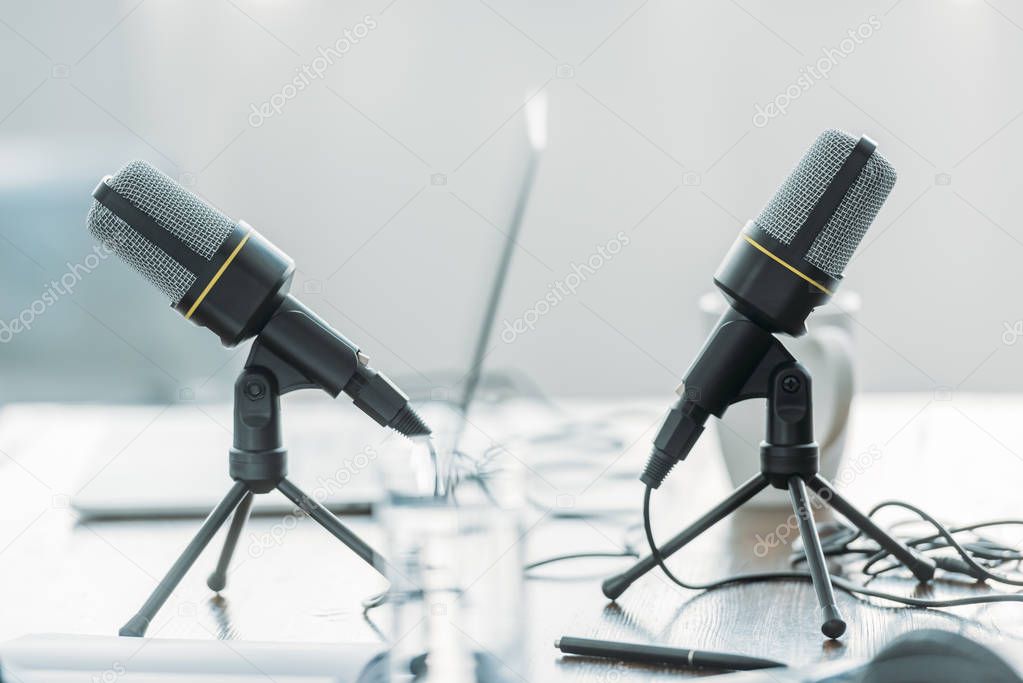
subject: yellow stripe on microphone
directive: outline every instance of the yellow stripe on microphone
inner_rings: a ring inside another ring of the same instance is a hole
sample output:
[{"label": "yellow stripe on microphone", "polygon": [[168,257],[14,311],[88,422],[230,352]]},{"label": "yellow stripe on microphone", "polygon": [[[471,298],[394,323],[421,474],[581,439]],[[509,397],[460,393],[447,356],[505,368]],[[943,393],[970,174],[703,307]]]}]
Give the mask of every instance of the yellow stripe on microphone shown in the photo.
[{"label": "yellow stripe on microphone", "polygon": [[763,253],[776,262],[829,296],[833,294],[830,290],[791,265],[774,254],[744,233],[742,237],[752,246]]},{"label": "yellow stripe on microphone", "polygon": [[230,254],[222,265],[214,275],[185,315],[185,319],[190,319],[193,314],[235,258],[252,234],[251,229],[242,239]]}]

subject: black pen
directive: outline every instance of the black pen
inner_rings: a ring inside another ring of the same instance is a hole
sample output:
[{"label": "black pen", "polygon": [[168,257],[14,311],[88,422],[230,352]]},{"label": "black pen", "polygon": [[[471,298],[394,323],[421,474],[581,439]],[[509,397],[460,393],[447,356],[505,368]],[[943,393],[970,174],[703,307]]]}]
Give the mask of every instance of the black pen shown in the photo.
[{"label": "black pen", "polygon": [[726,670],[752,670],[787,666],[782,663],[770,660],[728,653],[724,653],[591,639],[565,636],[555,641],[555,647],[563,653],[577,655],[615,659],[623,661],[657,664],[666,664],[689,667],[702,667]]}]

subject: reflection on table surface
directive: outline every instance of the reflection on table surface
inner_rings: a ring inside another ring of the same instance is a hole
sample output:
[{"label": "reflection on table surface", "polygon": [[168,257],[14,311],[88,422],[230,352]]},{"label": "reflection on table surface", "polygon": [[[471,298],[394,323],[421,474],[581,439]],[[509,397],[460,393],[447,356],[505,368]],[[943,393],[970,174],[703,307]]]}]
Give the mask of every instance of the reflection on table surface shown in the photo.
[{"label": "reflection on table surface", "polygon": [[[528,671],[520,672],[525,680],[607,680],[608,672],[628,673],[630,680],[669,680],[680,672],[559,656],[552,646],[555,637],[572,635],[741,652],[798,664],[848,656],[868,656],[897,634],[924,627],[954,630],[989,641],[1010,641],[1023,636],[1023,606],[1013,604],[938,610],[911,610],[838,595],[850,629],[840,642],[824,642],[815,623],[816,600],[809,584],[740,585],[705,593],[683,591],[653,571],[612,605],[599,593],[600,580],[628,564],[629,559],[581,559],[537,569],[528,582]],[[8,406],[0,416],[0,483],[5,507],[0,524],[0,601],[5,606],[0,639],[31,632],[112,633],[132,614],[196,530],[197,519],[78,523],[67,504],[90,446],[100,440],[112,422],[134,421],[142,431],[159,409],[45,406]],[[944,402],[931,394],[860,396],[855,407],[846,462],[836,480],[851,499],[865,509],[885,498],[905,498],[947,521],[966,522],[1014,515],[1018,498],[1015,485],[1023,468],[1023,396],[958,396]],[[474,415],[474,428],[500,442],[531,472],[527,557],[532,560],[570,552],[643,549],[636,532],[643,487],[635,480],[667,401],[636,401],[554,401],[551,406],[513,403]],[[286,525],[275,517],[255,517],[249,524],[223,595],[213,595],[203,583],[215,560],[215,540],[149,629],[150,636],[262,640],[377,641],[388,629],[386,607],[364,617],[359,601],[386,588],[386,582],[308,519]],[[788,546],[754,554],[754,544],[792,514],[786,509],[747,508],[681,552],[671,565],[687,579],[706,580],[740,572],[786,565]],[[731,490],[713,439],[705,438],[654,497],[655,531],[664,539]],[[875,587],[922,596],[964,595],[987,589],[956,581],[921,587],[903,578],[875,581]],[[344,521],[373,544],[383,541],[371,517],[349,517]],[[758,467],[758,453],[750,452],[750,473]]]}]

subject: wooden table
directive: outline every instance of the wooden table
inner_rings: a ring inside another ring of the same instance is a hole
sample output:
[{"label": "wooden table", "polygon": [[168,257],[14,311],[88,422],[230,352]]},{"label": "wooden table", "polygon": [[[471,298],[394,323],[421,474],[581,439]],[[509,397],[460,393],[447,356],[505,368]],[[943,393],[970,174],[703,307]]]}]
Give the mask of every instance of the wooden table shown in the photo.
[{"label": "wooden table", "polygon": [[[669,680],[688,673],[558,656],[551,644],[565,634],[734,651],[800,664],[847,656],[868,656],[897,634],[924,627],[948,629],[986,640],[1012,643],[1023,636],[1023,605],[1009,604],[939,611],[908,609],[838,594],[850,628],[840,642],[825,641],[819,633],[812,589],[803,583],[741,585],[704,593],[681,590],[653,571],[611,605],[600,593],[600,579],[627,566],[627,559],[580,560],[546,568],[528,582],[527,662],[520,676],[527,681]],[[198,520],[177,520],[80,523],[67,505],[85,460],[112,424],[143,427],[159,408],[8,406],[0,416],[0,606],[0,640],[32,632],[112,634],[138,606],[195,531]],[[888,497],[906,498],[947,521],[966,522],[1017,514],[1023,469],[1023,398],[1006,396],[865,395],[856,402],[841,489],[864,510]],[[642,488],[636,478],[667,400],[619,402],[559,401],[555,423],[542,412],[493,413],[477,418],[481,430],[509,439],[511,453],[532,469],[529,559],[574,551],[621,550],[628,535],[636,543]],[[150,628],[150,636],[333,642],[377,639],[376,628],[387,630],[386,614],[375,624],[363,619],[358,601],[386,587],[384,581],[307,519],[257,558],[240,553],[224,596],[214,596],[203,584],[216,550],[208,550]],[[785,566],[789,548],[783,544],[758,559],[753,546],[770,531],[790,523],[787,509],[747,508],[677,555],[670,565],[690,580],[707,580],[738,572]],[[731,489],[710,432],[654,497],[655,533],[665,540]],[[874,584],[915,596],[954,596],[987,589],[946,580],[923,588],[904,578]],[[572,428],[553,441],[531,445],[524,437],[570,418]],[[563,519],[563,514],[612,506],[625,512],[610,519]],[[369,516],[345,520],[373,544],[382,542]],[[249,533],[266,533],[277,520],[263,516],[252,520]],[[558,460],[568,457],[584,467],[561,467]],[[750,474],[758,464],[757,453],[750,452]]]}]

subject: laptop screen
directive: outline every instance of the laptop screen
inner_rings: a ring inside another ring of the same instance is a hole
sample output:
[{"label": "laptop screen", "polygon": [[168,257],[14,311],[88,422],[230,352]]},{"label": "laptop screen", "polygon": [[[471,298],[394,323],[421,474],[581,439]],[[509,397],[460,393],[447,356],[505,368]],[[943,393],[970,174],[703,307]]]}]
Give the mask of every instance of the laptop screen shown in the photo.
[{"label": "laptop screen", "polygon": [[[492,330],[500,304],[501,287],[518,258],[528,257],[517,240],[539,157],[545,143],[546,104],[538,94],[450,175],[433,175],[431,182],[374,241],[374,248],[388,250],[386,272],[364,272],[355,261],[342,272],[351,295],[345,303],[353,320],[373,331],[375,339],[365,338],[363,345],[373,350],[375,364],[386,369],[413,398],[439,400],[463,407],[470,401],[474,375],[484,367],[487,354],[499,340]],[[389,301],[389,311],[375,310],[358,297],[359,286],[375,289],[371,301]],[[400,341],[385,347],[383,339]],[[379,263],[369,258],[364,263]]]}]

